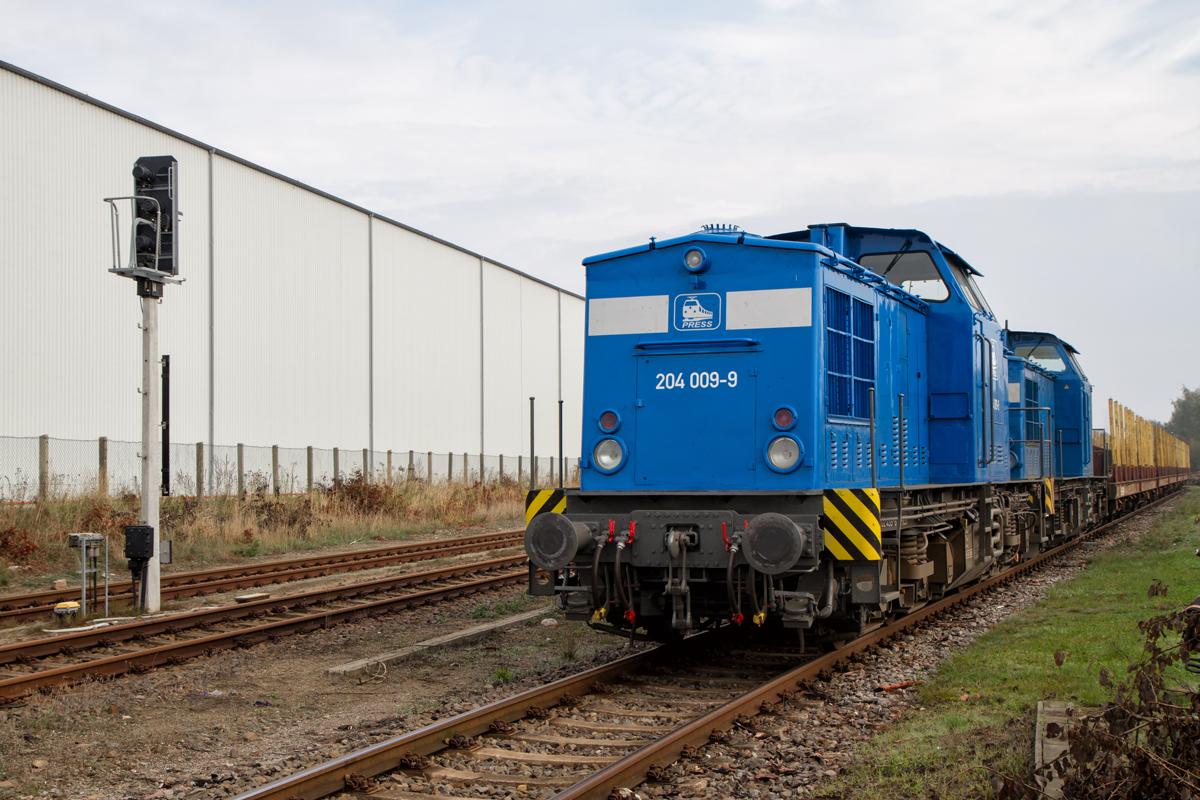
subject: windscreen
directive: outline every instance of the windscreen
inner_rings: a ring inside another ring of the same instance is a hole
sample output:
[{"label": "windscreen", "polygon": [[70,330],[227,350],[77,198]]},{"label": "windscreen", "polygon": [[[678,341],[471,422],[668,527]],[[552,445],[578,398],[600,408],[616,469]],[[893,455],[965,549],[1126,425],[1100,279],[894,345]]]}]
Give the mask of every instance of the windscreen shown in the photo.
[{"label": "windscreen", "polygon": [[858,262],[861,266],[885,278],[892,284],[917,297],[930,302],[940,302],[949,298],[949,290],[944,282],[936,265],[927,252],[920,251],[871,254],[861,256]]},{"label": "windscreen", "polygon": [[1040,344],[1036,345],[1020,345],[1015,348],[1015,355],[1027,359],[1034,364],[1051,372],[1059,373],[1066,371],[1066,365],[1057,347],[1052,344]]}]

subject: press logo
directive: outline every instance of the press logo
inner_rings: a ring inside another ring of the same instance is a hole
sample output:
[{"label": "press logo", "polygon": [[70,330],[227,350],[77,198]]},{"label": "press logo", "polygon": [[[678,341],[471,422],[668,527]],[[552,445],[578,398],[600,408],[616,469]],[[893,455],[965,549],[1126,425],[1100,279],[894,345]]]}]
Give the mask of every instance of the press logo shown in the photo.
[{"label": "press logo", "polygon": [[720,328],[721,323],[721,296],[715,293],[682,294],[674,298],[673,324],[676,330],[704,330]]}]

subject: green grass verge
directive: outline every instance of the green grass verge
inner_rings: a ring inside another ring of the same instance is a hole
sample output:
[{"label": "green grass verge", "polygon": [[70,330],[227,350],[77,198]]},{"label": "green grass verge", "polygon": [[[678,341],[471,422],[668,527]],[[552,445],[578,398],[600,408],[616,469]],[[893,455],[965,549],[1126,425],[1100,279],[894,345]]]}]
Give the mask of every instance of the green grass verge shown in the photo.
[{"label": "green grass verge", "polygon": [[[1037,701],[1047,698],[1097,706],[1109,698],[1097,681],[1099,667],[1106,667],[1121,677],[1140,655],[1144,638],[1137,630],[1138,621],[1185,606],[1200,590],[1200,560],[1194,554],[1200,543],[1200,489],[1191,487],[1172,512],[1141,537],[1097,555],[1083,574],[1053,588],[1039,604],[1000,623],[965,651],[950,657],[921,689],[921,711],[913,711],[871,741],[851,767],[820,791],[822,797],[957,798],[990,796],[990,779],[995,772],[1026,774],[1032,766],[1033,727]],[[1171,590],[1167,597],[1147,597],[1147,589],[1158,580]],[[1062,667],[1055,666],[1054,653],[1061,648],[1066,656]],[[1180,670],[1176,678],[1185,683],[1185,673]]]},{"label": "green grass verge", "polygon": [[486,601],[476,604],[469,613],[471,619],[492,619],[516,614],[545,605],[543,599],[527,596],[522,596],[511,599],[491,601]]}]

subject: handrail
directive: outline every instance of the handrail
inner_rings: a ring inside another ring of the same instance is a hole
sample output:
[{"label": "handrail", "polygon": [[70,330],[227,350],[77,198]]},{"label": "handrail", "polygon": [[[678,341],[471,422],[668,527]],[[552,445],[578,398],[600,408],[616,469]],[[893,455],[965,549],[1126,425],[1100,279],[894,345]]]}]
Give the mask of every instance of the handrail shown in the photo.
[{"label": "handrail", "polygon": [[[1023,406],[1010,409],[1022,412],[1047,412],[1047,423],[1042,423],[1039,416],[1038,420],[1033,423],[1043,432],[1052,426],[1052,409],[1048,407],[1034,407]],[[1048,442],[1043,433],[1037,440],[1013,440],[1014,443],[1027,443],[1033,441],[1037,441],[1039,445],[1039,477],[1045,478],[1043,465],[1045,453],[1045,447]],[[1051,463],[1050,467],[1051,477],[1054,477],[1053,462],[1053,452],[1051,449]]]},{"label": "handrail", "polygon": [[739,346],[752,347],[761,344],[760,340],[749,338],[727,338],[729,339],[689,340],[677,340],[661,341],[639,342],[634,345],[634,349],[648,350],[653,349],[666,349],[676,347],[701,347],[724,346]]}]

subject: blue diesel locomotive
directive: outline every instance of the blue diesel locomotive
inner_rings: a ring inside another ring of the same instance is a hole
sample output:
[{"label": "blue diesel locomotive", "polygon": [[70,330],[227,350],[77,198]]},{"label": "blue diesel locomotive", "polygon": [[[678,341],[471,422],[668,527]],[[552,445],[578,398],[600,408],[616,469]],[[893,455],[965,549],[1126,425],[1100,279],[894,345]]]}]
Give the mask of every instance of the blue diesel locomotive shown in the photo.
[{"label": "blue diesel locomotive", "polygon": [[1010,331],[999,324],[965,259],[921,232],[829,224],[763,238],[727,225],[588,258],[582,482],[554,508],[533,503],[525,538],[532,595],[553,595],[569,617],[615,633],[665,639],[724,623],[790,628],[845,639],[1083,530],[1128,505],[1161,494],[1187,478],[1178,443],[1169,447],[1177,464],[1137,476],[1136,490],[1114,484],[1110,447],[1093,448],[1091,387],[1070,345],[1051,333]]}]

